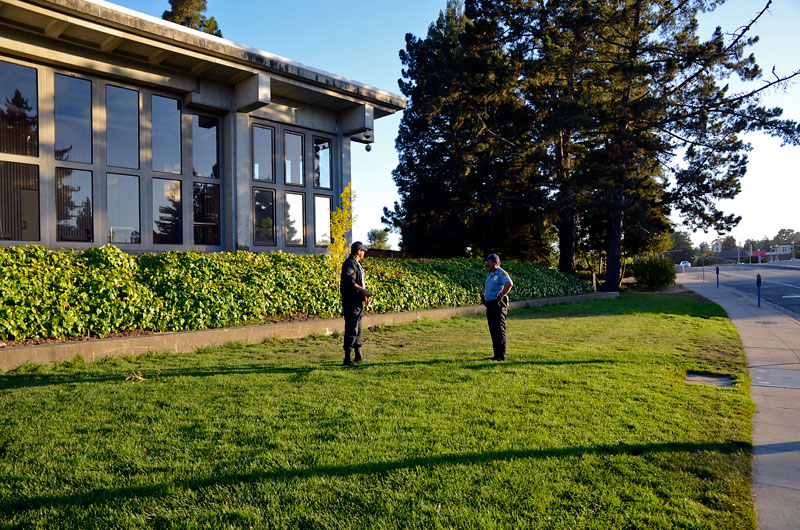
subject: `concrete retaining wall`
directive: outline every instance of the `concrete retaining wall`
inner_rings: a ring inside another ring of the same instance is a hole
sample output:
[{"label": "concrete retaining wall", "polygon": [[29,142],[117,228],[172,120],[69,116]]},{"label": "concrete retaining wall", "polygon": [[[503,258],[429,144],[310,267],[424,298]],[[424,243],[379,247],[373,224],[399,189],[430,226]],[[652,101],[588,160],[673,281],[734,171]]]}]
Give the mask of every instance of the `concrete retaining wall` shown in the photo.
[{"label": "concrete retaining wall", "polygon": [[[190,352],[202,347],[217,346],[232,342],[255,344],[269,338],[300,338],[314,334],[330,335],[336,332],[343,332],[344,323],[342,318],[256,325],[196,331],[158,333],[132,337],[88,340],[5,348],[0,348],[0,371],[12,370],[24,364],[52,364],[71,360],[79,356],[89,362],[109,357],[134,355],[150,352]],[[363,323],[365,327],[397,325],[423,319],[439,320],[460,316],[474,316],[485,313],[485,308],[480,305],[452,308],[445,308],[408,312],[364,315]],[[619,293],[594,293],[583,295],[511,302],[509,310],[513,310],[527,307],[580,302],[590,300],[616,298]]]}]

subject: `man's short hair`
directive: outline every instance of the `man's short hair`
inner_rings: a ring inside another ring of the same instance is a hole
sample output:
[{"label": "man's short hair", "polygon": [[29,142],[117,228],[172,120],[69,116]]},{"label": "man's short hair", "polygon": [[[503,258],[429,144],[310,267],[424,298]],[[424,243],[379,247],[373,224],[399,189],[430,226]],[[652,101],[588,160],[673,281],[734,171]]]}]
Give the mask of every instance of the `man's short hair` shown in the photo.
[{"label": "man's short hair", "polygon": [[358,250],[368,251],[366,250],[368,250],[366,246],[361,242],[359,241],[355,241],[351,246],[351,254],[356,254]]},{"label": "man's short hair", "polygon": [[485,262],[489,262],[500,263],[500,259],[498,255],[494,253],[490,253],[484,260]]}]

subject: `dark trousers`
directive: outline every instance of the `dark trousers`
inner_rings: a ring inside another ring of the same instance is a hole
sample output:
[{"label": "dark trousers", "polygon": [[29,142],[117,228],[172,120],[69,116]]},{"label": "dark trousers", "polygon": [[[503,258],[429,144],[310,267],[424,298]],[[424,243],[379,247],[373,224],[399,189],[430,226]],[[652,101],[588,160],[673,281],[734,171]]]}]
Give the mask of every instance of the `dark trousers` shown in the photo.
[{"label": "dark trousers", "polygon": [[495,359],[505,359],[506,353],[506,326],[507,304],[502,304],[497,301],[486,302],[486,311],[488,324],[492,340],[493,350]]},{"label": "dark trousers", "polygon": [[343,306],[343,314],[345,322],[344,337],[344,342],[343,346],[345,351],[348,352],[353,349],[358,350],[361,348],[362,332],[362,327],[363,305],[360,304],[355,306]]}]

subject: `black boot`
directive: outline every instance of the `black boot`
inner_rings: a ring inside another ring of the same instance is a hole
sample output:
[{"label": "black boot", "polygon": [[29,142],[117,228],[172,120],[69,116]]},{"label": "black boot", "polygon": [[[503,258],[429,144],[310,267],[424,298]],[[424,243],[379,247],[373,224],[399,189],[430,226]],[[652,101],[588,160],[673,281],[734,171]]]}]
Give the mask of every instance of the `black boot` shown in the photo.
[{"label": "black boot", "polygon": [[348,366],[350,367],[355,366],[355,364],[351,359],[351,353],[349,349],[345,351],[345,357],[343,363],[344,366]]},{"label": "black boot", "polygon": [[356,348],[355,350],[354,348],[355,355],[354,362],[356,363],[360,362],[364,360],[364,357],[362,356],[360,348]]}]

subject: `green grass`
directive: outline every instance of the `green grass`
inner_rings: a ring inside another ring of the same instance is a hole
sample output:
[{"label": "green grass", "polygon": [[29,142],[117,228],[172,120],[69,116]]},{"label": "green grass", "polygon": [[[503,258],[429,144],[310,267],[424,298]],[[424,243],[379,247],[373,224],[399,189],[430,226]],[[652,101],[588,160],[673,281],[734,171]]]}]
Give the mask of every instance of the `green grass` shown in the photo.
[{"label": "green grass", "polygon": [[[366,363],[352,370],[341,367],[340,338],[325,337],[208,349],[185,355],[155,354],[88,364],[78,361],[54,367],[28,367],[0,376],[0,528],[513,528],[731,528],[756,528],[750,484],[752,403],[741,341],[719,307],[685,295],[625,293],[618,299],[513,312],[509,318],[509,362],[489,362],[491,346],[484,318],[463,318],[370,331],[365,336]],[[731,374],[736,384],[731,390],[683,383],[686,370]],[[137,370],[148,379],[134,384],[124,379]]]}]

